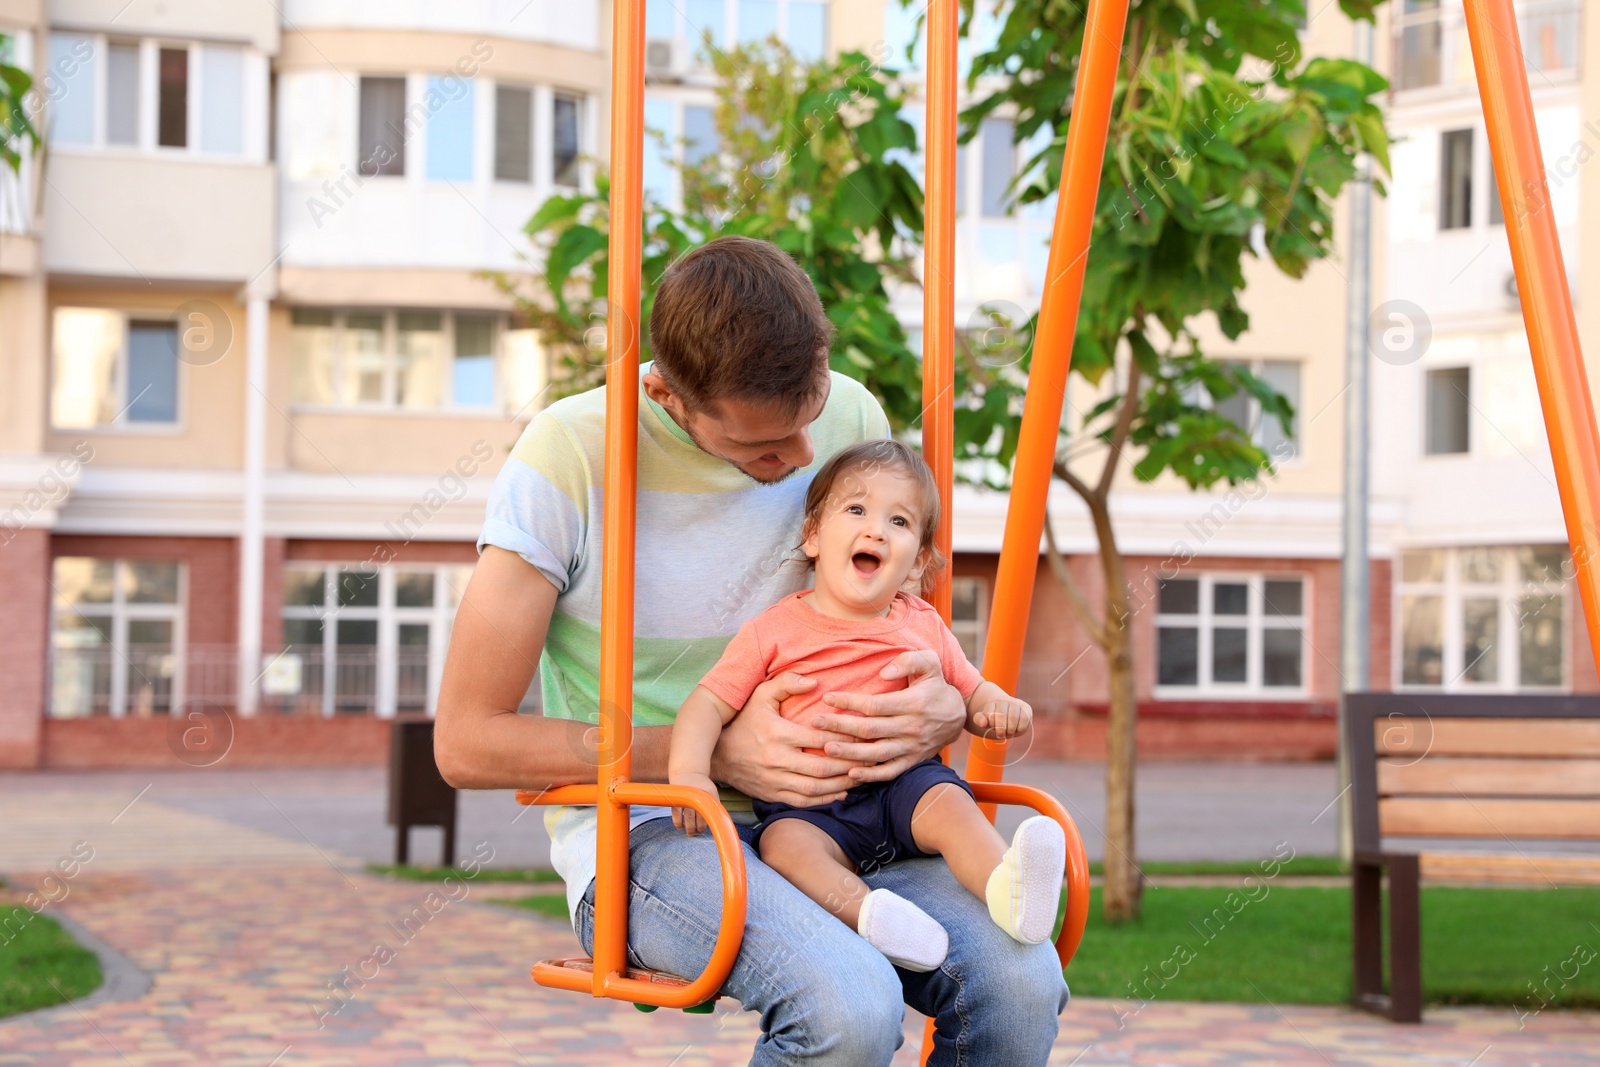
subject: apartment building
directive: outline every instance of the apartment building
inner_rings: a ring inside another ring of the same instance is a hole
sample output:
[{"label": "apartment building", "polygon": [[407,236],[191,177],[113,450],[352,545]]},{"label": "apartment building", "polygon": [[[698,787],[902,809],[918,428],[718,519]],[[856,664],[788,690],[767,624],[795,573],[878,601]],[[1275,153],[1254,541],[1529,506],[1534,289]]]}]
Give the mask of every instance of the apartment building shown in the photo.
[{"label": "apartment building", "polygon": [[1578,268],[1597,231],[1594,175],[1583,165],[1600,147],[1594,80],[1581,68],[1595,33],[1578,0],[1539,0],[1518,6],[1520,30],[1548,182],[1548,199],[1532,191],[1505,205],[1498,196],[1462,13],[1446,5],[1408,4],[1389,13],[1393,61],[1389,123],[1395,135],[1393,184],[1385,206],[1379,310],[1389,337],[1373,367],[1373,491],[1401,505],[1393,541],[1395,556],[1391,682],[1395,687],[1474,691],[1567,691],[1595,689],[1595,667],[1576,594],[1570,588],[1569,552],[1506,239],[1506,220],[1527,212],[1551,211],[1557,222],[1581,334],[1592,359],[1596,350],[1594,280]]},{"label": "apartment building", "polygon": [[11,767],[186,759],[238,725],[231,762],[375,760],[383,750],[384,716],[429,711],[490,481],[545,391],[545,358],[492,274],[530,275],[525,221],[552,192],[592,182],[593,157],[606,138],[609,6],[593,2],[404,7],[359,0],[289,0],[284,5],[5,0],[0,17],[15,62],[34,72],[48,147],[0,187],[0,455],[4,499],[0,591],[0,763]]},{"label": "apartment building", "polygon": [[[371,0],[288,0],[280,8],[181,1],[0,0],[0,31],[43,95],[47,149],[0,186],[0,767],[205,763],[369,762],[382,758],[389,716],[430,711],[491,478],[548,389],[544,353],[493,276],[527,280],[534,268],[523,224],[552,192],[588,185],[607,144],[610,6],[597,1],[395,6]],[[1147,752],[1314,756],[1332,753],[1337,676],[1340,439],[1345,268],[1334,261],[1292,284],[1268,267],[1250,273],[1251,333],[1211,349],[1250,363],[1293,399],[1302,417],[1288,437],[1240,406],[1262,443],[1287,458],[1275,478],[1237,491],[1194,495],[1173,484],[1119,484],[1114,507],[1135,582],[1138,683]],[[1480,618],[1484,545],[1499,545],[1501,597],[1541,596],[1556,635],[1498,668],[1503,689],[1553,677],[1549,641],[1560,647],[1560,687],[1594,674],[1560,578],[1524,593],[1517,562],[1559,549],[1559,514],[1526,502],[1539,495],[1478,428],[1467,455],[1408,452],[1395,435],[1422,424],[1432,371],[1479,364],[1460,354],[1483,322],[1449,317],[1446,294],[1383,285],[1431,310],[1436,339],[1418,363],[1375,372],[1374,686],[1446,684],[1402,673],[1424,618]],[[899,54],[912,17],[891,1],[847,5],[816,0],[691,0],[651,7],[647,123],[693,152],[715,151],[710,85],[693,52],[705,33],[725,46],[778,33],[799,54]],[[998,113],[962,151],[957,326],[983,326],[992,309],[1037,307],[1053,205],[1011,209],[1005,190],[1026,154]],[[1038,733],[1041,752],[1094,756],[1103,719],[1104,673],[1053,578],[1041,566],[1021,688],[1052,724]],[[955,628],[975,657],[981,649],[1005,499],[963,488],[956,499]],[[1458,233],[1419,229],[1379,226],[1378,278],[1415,278]],[[1467,129],[1477,111],[1469,88],[1397,88],[1395,125],[1450,122]],[[1085,588],[1096,589],[1092,531],[1066,494],[1052,506],[1059,538]],[[1399,146],[1390,215],[1427,188],[1436,165],[1412,149]],[[1500,470],[1508,503],[1470,507],[1440,487],[1487,477]],[[1393,552],[1442,561],[1436,586],[1389,580]],[[1350,26],[1331,10],[1309,25],[1313,50],[1347,52]],[[1548,72],[1570,108],[1581,105],[1576,63]],[[913,335],[921,330],[921,296],[907,290],[896,304]],[[1443,623],[1435,658],[1448,671],[1460,633]],[[646,182],[671,199],[671,169],[648,160]],[[1512,307],[1494,329],[1521,337]],[[1483,164],[1481,131],[1466,155]]]}]

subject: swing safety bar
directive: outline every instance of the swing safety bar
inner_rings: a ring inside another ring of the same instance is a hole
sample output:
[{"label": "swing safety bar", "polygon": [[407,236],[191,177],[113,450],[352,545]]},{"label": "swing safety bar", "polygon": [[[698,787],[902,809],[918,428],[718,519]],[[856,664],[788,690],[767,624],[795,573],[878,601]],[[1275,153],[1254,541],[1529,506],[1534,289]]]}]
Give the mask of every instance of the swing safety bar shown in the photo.
[{"label": "swing safety bar", "polygon": [[[531,973],[537,984],[659,1007],[691,1008],[714,1001],[737,957],[742,942],[747,894],[741,843],[731,817],[716,797],[691,787],[615,781],[609,791],[612,801],[624,810],[631,804],[690,807],[704,817],[718,849],[722,875],[723,909],[716,942],[705,970],[693,982],[662,972],[627,967],[603,972],[592,960],[576,958],[542,961],[534,966]],[[517,801],[525,805],[598,805],[598,786],[576,785],[540,791],[518,790]],[[625,910],[603,914],[595,907],[595,943],[598,950],[602,926],[619,925],[625,943]]]}]

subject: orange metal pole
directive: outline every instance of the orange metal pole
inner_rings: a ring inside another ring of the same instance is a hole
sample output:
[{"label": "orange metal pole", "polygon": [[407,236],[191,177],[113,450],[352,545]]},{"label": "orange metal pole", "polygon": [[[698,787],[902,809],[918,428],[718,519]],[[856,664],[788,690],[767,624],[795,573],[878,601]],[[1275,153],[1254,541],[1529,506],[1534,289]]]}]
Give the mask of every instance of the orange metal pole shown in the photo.
[{"label": "orange metal pole", "polygon": [[922,446],[924,456],[934,473],[942,504],[935,542],[946,560],[930,599],[948,624],[951,607],[950,572],[954,443],[954,307],[957,81],[957,47],[959,31],[958,0],[930,0],[926,14],[928,30],[924,191],[925,199]]},{"label": "orange metal pole", "polygon": [[[947,624],[950,620],[953,507],[954,419],[954,303],[957,107],[957,56],[959,33],[959,8],[957,0],[929,0],[926,12],[928,42],[925,86],[926,116],[924,139],[924,202],[922,444],[924,457],[934,474],[942,505],[935,543],[946,561],[929,598]],[[926,1020],[921,1062],[926,1065],[934,1048],[934,1019]]]},{"label": "orange metal pole", "polygon": [[629,811],[613,791],[630,776],[633,650],[636,476],[642,252],[642,186],[645,0],[616,0],[613,11],[613,64],[610,161],[611,165],[604,489],[603,573],[599,691],[601,731],[598,776],[593,994],[605,995],[611,977],[626,969]]},{"label": "orange metal pole", "polygon": [[1600,659],[1600,534],[1595,524],[1600,496],[1600,441],[1544,168],[1516,18],[1511,0],[1466,0],[1465,15],[1522,310],[1590,642]]},{"label": "orange metal pole", "polygon": [[[1091,0],[1088,9],[1049,257],[1047,277],[1039,316],[983,662],[984,677],[1013,692],[1017,683],[1036,572],[1082,289],[1129,0]],[[1003,773],[1005,742],[973,739],[966,773],[970,781],[998,781]]]}]

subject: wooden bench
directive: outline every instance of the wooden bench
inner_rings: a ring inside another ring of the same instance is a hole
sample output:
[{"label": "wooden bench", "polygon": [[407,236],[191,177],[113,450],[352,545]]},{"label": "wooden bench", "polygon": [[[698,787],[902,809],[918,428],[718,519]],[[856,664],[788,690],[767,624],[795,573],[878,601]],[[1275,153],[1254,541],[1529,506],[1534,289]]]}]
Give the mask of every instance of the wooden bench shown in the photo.
[{"label": "wooden bench", "polygon": [[[1589,696],[1472,695],[1365,693],[1348,696],[1345,727],[1351,779],[1354,854],[1352,873],[1354,1004],[1398,1022],[1420,1022],[1422,1002],[1419,882],[1421,878],[1493,882],[1600,884],[1600,843],[1592,854],[1532,855],[1518,843],[1527,840],[1600,840],[1600,698]],[[1397,851],[1391,843],[1402,838],[1479,841],[1496,851]],[[1384,872],[1389,886],[1388,922],[1389,992],[1384,993],[1381,891]]]}]

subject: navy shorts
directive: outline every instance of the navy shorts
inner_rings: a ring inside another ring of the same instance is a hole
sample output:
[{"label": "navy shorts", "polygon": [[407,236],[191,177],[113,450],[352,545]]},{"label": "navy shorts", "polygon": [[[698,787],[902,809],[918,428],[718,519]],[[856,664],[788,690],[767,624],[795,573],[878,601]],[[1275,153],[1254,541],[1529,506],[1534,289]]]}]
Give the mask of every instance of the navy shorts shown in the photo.
[{"label": "navy shorts", "polygon": [[900,859],[932,856],[917,848],[912,833],[912,818],[918,801],[933,787],[946,782],[957,785],[971,797],[972,792],[966,781],[939,759],[929,759],[913,766],[896,779],[881,783],[871,783],[849,790],[844,799],[815,807],[801,808],[755,800],[752,807],[759,820],[750,844],[758,847],[761,834],[776,821],[786,818],[800,819],[818,826],[835,841],[858,870],[869,870]]}]

